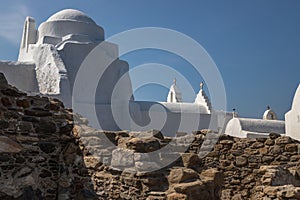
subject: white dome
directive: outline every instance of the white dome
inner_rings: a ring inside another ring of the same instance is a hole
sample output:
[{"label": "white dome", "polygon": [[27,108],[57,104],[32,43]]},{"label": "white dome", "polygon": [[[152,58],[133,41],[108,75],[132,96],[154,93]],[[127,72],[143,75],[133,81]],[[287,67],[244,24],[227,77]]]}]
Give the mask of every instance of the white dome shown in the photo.
[{"label": "white dome", "polygon": [[56,13],[49,18],[48,18],[47,22],[58,21],[76,21],[85,23],[96,24],[91,18],[84,13],[78,10],[72,9],[67,9],[60,11]]},{"label": "white dome", "polygon": [[92,41],[96,43],[104,40],[104,32],[103,28],[99,26],[88,16],[84,13],[80,11],[72,9],[67,9],[60,11],[53,15],[45,22],[40,25],[38,29],[38,43],[47,43],[55,45],[59,43],[66,37],[70,38],[69,35],[78,35],[72,38],[82,38],[84,37],[88,39],[85,41]]}]

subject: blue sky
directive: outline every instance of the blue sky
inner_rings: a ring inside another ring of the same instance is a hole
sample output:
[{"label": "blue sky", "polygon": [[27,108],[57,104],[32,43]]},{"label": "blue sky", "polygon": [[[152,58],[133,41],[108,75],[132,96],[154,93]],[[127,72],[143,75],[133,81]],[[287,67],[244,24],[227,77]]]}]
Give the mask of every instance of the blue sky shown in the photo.
[{"label": "blue sky", "polygon": [[[0,14],[0,60],[16,60],[24,20],[27,15],[34,17],[38,25],[54,13],[65,8],[71,8],[78,9],[88,14],[98,24],[104,28],[106,37],[134,28],[151,26],[169,28],[186,34],[201,44],[214,60],[223,78],[226,89],[228,110],[235,108],[241,116],[252,117],[261,117],[268,104],[278,113],[279,117],[283,119],[284,113],[290,109],[291,104],[294,93],[300,81],[300,1],[292,0],[253,0],[249,1],[241,0],[214,1],[208,0],[181,1],[177,0],[159,0],[143,1],[139,0],[125,1],[98,1],[60,0],[42,1],[38,0],[12,1],[1,1]],[[193,70],[187,70],[190,64],[177,56],[162,51],[150,51],[133,52],[122,57],[133,67],[144,63],[155,62],[165,64],[175,68],[188,78],[196,93],[199,89],[199,84],[201,77],[194,75]],[[136,98],[142,100],[165,100],[168,90],[164,88],[149,85],[139,89],[136,93]],[[187,101],[192,101],[194,96],[182,96]]]}]

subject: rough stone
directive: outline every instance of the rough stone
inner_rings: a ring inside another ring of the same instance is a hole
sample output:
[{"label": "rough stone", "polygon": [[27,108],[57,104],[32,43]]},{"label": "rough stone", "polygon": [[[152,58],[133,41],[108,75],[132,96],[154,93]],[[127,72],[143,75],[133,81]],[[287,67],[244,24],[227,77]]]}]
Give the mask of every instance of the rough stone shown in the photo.
[{"label": "rough stone", "polygon": [[124,167],[128,168],[133,166],[134,164],[134,152],[131,150],[119,149],[115,149],[112,153],[112,158],[111,165],[114,167]]},{"label": "rough stone", "polygon": [[235,164],[238,166],[243,166],[247,165],[248,161],[247,157],[241,156],[237,157],[236,156]]},{"label": "rough stone", "polygon": [[17,153],[23,150],[22,146],[9,138],[5,136],[0,136],[0,153]]},{"label": "rough stone", "polygon": [[199,179],[199,174],[195,171],[191,169],[187,168],[175,168],[170,171],[170,174],[168,178],[170,184],[186,182],[194,181],[198,179]]}]

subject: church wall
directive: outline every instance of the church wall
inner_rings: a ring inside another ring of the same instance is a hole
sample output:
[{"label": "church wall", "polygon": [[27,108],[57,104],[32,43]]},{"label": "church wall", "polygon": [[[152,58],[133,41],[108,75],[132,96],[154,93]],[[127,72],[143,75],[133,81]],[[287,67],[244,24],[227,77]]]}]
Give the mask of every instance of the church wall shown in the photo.
[{"label": "church wall", "polygon": [[37,79],[39,86],[40,93],[45,94],[59,94],[66,91],[61,91],[60,88],[60,82],[61,76],[62,74],[66,74],[66,70],[63,62],[62,61],[53,45],[46,44],[42,44],[40,45],[32,45],[31,52],[32,55],[37,67],[36,69]]},{"label": "church wall", "polygon": [[286,128],[286,134],[291,137],[295,139],[300,140],[300,85],[298,85],[298,87],[296,91],[294,96],[291,110],[289,111],[285,114]]},{"label": "church wall", "polygon": [[26,92],[39,93],[39,89],[38,84],[36,79],[35,64],[7,61],[0,61],[0,72],[4,73],[6,76],[9,83],[17,87],[21,90]]},{"label": "church wall", "polygon": [[96,42],[100,42],[104,40],[104,31],[101,27],[94,24],[82,23],[83,22],[73,21],[51,21],[49,22],[45,22],[41,24],[38,30],[39,34],[38,44],[42,41],[44,36],[63,37],[67,35],[76,33],[77,34],[88,35],[91,40]]},{"label": "church wall", "polygon": [[252,138],[256,136],[257,137],[268,137],[269,133],[284,134],[285,134],[285,121],[275,120],[251,119],[249,118],[233,118],[228,122],[226,126],[225,133],[232,136],[243,138],[248,138],[246,137]]}]

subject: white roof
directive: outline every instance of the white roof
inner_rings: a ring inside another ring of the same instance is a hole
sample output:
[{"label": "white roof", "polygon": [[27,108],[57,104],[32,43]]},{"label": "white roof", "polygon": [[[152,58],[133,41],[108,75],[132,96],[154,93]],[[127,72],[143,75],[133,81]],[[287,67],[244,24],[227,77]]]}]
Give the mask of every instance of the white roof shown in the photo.
[{"label": "white roof", "polygon": [[48,18],[47,22],[56,21],[75,21],[87,23],[96,24],[91,18],[84,13],[78,10],[72,9],[67,9],[60,11],[56,13],[49,18]]}]

